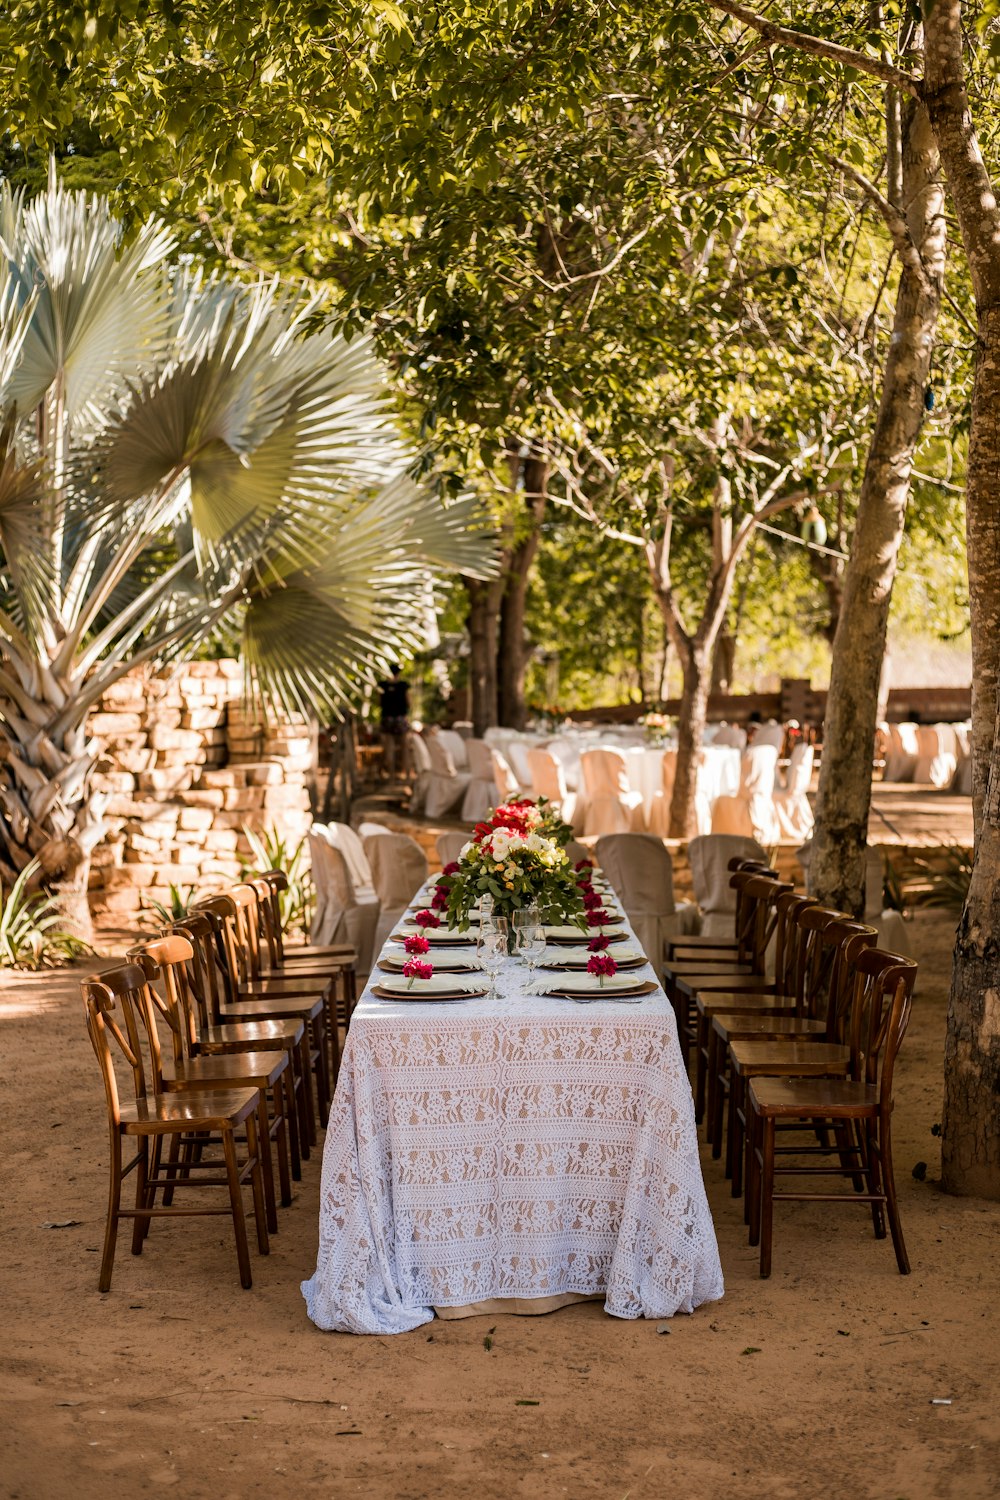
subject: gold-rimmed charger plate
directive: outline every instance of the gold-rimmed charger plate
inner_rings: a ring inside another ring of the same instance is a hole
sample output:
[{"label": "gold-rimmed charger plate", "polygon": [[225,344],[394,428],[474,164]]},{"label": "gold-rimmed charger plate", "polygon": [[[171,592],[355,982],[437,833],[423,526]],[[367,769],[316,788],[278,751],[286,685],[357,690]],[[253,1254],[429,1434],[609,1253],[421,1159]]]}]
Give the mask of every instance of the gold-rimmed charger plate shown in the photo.
[{"label": "gold-rimmed charger plate", "polygon": [[553,980],[544,993],[546,997],[593,1001],[637,998],[654,993],[658,987],[654,980],[638,981],[628,987],[615,985],[613,981],[618,976],[612,976],[603,987],[585,987],[578,984],[574,986],[572,979],[562,982]]}]

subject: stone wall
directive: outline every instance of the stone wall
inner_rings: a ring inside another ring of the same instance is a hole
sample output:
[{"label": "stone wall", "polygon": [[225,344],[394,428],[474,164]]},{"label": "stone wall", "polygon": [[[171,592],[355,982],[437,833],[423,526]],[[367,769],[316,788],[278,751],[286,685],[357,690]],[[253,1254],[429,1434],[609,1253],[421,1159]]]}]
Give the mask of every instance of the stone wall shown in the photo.
[{"label": "stone wall", "polygon": [[241,856],[251,853],[242,828],[261,829],[275,824],[294,845],[305,834],[311,819],[306,779],[315,762],[311,731],[305,723],[266,721],[241,703],[242,669],[236,661],[191,662],[174,675],[150,675],[139,669],[112,686],[94,709],[88,728],[104,749],[95,777],[95,788],[107,796],[108,835],[92,856],[90,901],[95,918],[125,921],[149,901],[168,901],[170,885],[210,890],[238,876]]}]

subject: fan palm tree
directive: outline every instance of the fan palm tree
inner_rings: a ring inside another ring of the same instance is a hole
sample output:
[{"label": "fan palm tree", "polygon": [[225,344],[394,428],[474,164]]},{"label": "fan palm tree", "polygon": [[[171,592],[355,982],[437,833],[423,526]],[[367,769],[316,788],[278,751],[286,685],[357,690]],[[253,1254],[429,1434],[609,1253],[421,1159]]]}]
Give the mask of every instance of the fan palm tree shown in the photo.
[{"label": "fan palm tree", "polygon": [[446,507],[406,477],[410,456],[391,422],[383,373],[368,344],[313,331],[315,303],[274,283],[244,287],[171,265],[173,242],[162,226],[151,221],[126,242],[105,200],[63,190],[54,179],[34,201],[0,186],[0,728],[7,751],[0,775],[0,859],[18,871],[34,857],[84,927],[89,856],[104,832],[104,797],[91,786],[98,746],[87,734],[87,714],[111,684],[137,663],[162,664],[189,654],[217,628],[240,628],[249,678],[258,690],[287,708],[328,714],[423,633],[429,577],[444,570],[490,571],[490,543],[467,500]]}]

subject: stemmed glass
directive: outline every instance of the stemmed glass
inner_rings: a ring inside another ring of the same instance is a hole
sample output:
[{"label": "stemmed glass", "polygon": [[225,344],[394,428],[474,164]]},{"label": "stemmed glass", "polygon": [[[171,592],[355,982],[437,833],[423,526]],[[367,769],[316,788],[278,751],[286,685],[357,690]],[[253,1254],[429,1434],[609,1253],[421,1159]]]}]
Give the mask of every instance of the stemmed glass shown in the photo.
[{"label": "stemmed glass", "polygon": [[490,985],[489,998],[496,998],[496,979],[507,956],[508,936],[508,925],[505,918],[497,918],[489,925],[481,924],[477,936],[477,956],[481,965],[490,977]]},{"label": "stemmed glass", "polygon": [[533,926],[522,926],[517,931],[516,940],[517,950],[524,960],[529,970],[529,980],[533,978],[534,968],[544,954],[546,946],[545,934],[542,926],[538,924]]}]

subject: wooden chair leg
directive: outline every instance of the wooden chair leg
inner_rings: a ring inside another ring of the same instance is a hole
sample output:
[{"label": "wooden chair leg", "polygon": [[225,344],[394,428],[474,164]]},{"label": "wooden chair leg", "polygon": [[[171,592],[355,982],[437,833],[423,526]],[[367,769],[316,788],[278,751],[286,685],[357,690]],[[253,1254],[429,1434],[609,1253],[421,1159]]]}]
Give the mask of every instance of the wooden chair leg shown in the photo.
[{"label": "wooden chair leg", "polygon": [[248,1150],[251,1162],[250,1171],[258,1249],[261,1255],[269,1255],[269,1245],[266,1198],[264,1186],[264,1175],[262,1169],[262,1154],[265,1148],[258,1125],[258,1116],[255,1112],[248,1115],[246,1122]]},{"label": "wooden chair leg", "polygon": [[260,1092],[260,1100],[256,1125],[261,1163],[267,1226],[269,1233],[277,1233],[278,1228],[272,1154],[270,1122],[267,1101],[267,1090],[262,1088]]},{"label": "wooden chair leg", "polygon": [[242,1286],[246,1289],[251,1289],[252,1277],[236,1149],[232,1129],[223,1129],[222,1140],[230,1198],[240,1278]]},{"label": "wooden chair leg", "polygon": [[104,1293],[110,1290],[116,1246],[119,1219],[122,1182],[122,1145],[120,1132],[116,1129],[112,1132],[108,1211],[104,1244],[99,1283],[99,1290]]},{"label": "wooden chair leg", "polygon": [[[724,1072],[724,1055],[717,1047],[713,1071],[714,1079],[714,1096],[711,1123],[711,1139],[713,1160],[722,1157],[726,1100],[729,1089]],[[719,1061],[720,1055],[723,1056],[723,1063]]]},{"label": "wooden chair leg", "polygon": [[730,1073],[730,1089],[727,1133],[726,1175],[731,1178],[731,1194],[734,1198],[740,1196],[743,1184],[743,1133],[741,1112],[745,1107],[745,1091],[743,1079],[732,1067]]},{"label": "wooden chair leg", "polygon": [[760,1176],[758,1154],[761,1126],[759,1118],[753,1111],[748,1109],[746,1117],[746,1177],[745,1220],[749,1227],[749,1245],[754,1246],[759,1245],[760,1225]]},{"label": "wooden chair leg", "polygon": [[703,1049],[704,1039],[702,1032],[703,1016],[696,1012],[694,1038],[695,1074],[694,1094],[696,1122],[700,1124],[703,1120],[705,1115],[706,1091],[706,1074],[705,1057]]},{"label": "wooden chair leg", "polygon": [[144,1136],[139,1138],[139,1148],[136,1174],[135,1217],[133,1221],[133,1229],[131,1250],[133,1255],[141,1254],[144,1236],[143,1215],[147,1208],[149,1145],[148,1138]]},{"label": "wooden chair leg", "polygon": [[[156,1185],[160,1180],[163,1136],[155,1136],[152,1141],[147,1189],[147,1207],[152,1208],[155,1204]],[[141,1222],[142,1238],[144,1243],[149,1234],[151,1226],[151,1217],[145,1217]]]},{"label": "wooden chair leg", "polygon": [[301,1088],[299,1103],[300,1137],[300,1153],[303,1160],[309,1159],[311,1145],[316,1141],[311,1051],[310,1028],[305,1026],[300,1044]]},{"label": "wooden chair leg", "polygon": [[283,1073],[285,1095],[284,1112],[288,1131],[292,1178],[296,1181],[300,1181],[302,1176],[301,1167],[298,1097],[299,1085],[294,1065],[290,1065]]},{"label": "wooden chair leg", "polygon": [[891,1145],[891,1125],[887,1116],[880,1121],[879,1134],[879,1145],[886,1209],[892,1241],[900,1274],[906,1275],[910,1273],[910,1265],[902,1233],[894,1175]]},{"label": "wooden chair leg", "polygon": [[[291,1178],[289,1168],[289,1132],[287,1115],[288,1095],[282,1078],[278,1079],[274,1089],[273,1110],[275,1123],[274,1138],[278,1161],[278,1170],[281,1206],[290,1206],[292,1199]],[[287,1067],[284,1072],[289,1073]]]},{"label": "wooden chair leg", "polygon": [[760,1218],[760,1274],[763,1279],[771,1275],[775,1149],[775,1122],[772,1116],[761,1120],[761,1173],[759,1214]]}]

